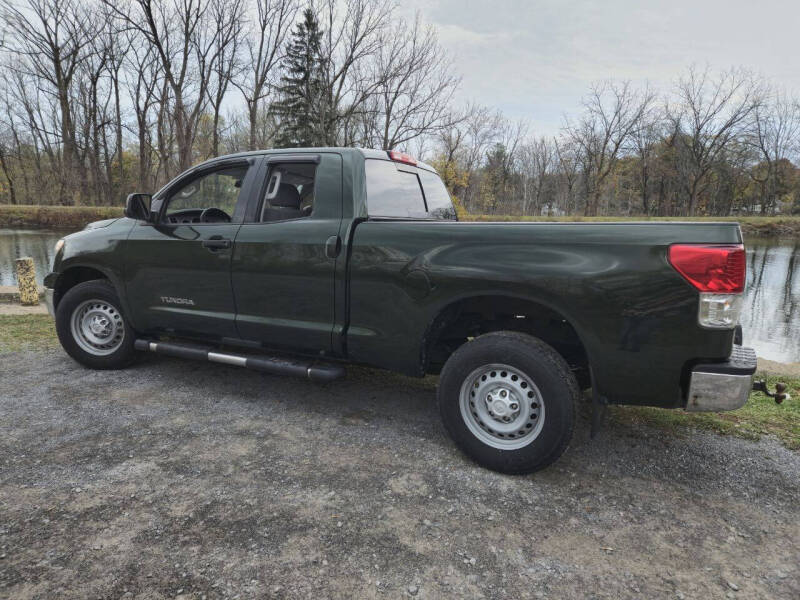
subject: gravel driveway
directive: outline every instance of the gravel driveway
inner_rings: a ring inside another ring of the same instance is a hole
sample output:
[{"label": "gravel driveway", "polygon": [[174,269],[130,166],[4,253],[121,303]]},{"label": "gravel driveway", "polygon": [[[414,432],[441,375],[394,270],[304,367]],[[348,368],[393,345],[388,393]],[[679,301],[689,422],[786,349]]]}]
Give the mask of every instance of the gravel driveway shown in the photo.
[{"label": "gravel driveway", "polygon": [[588,418],[584,409],[572,446],[556,465],[534,476],[508,477],[481,469],[461,456],[446,437],[435,406],[435,382],[352,368],[346,380],[325,386],[223,366],[150,356],[126,372],[85,371],[59,351],[0,355],[0,598],[372,598],[729,598],[799,598],[800,590],[800,456],[769,440],[757,443],[697,432],[671,438],[649,429],[609,426],[594,442],[588,439]]}]

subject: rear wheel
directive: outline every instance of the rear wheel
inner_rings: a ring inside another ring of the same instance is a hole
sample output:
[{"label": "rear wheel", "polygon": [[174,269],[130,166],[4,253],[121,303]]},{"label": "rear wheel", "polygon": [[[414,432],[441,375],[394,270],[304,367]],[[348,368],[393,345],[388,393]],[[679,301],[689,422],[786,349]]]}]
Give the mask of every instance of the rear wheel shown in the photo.
[{"label": "rear wheel", "polygon": [[107,280],[94,280],[78,284],[69,290],[59,302],[56,312],[56,328],[59,339],[64,350],[74,359],[85,366],[96,369],[113,369],[125,367],[131,362],[135,354],[134,345],[135,335],[120,309],[121,304],[114,288]]},{"label": "rear wheel", "polygon": [[574,406],[579,396],[578,386],[574,376],[563,359],[553,348],[534,337],[516,332],[496,332],[483,335],[461,346],[449,359],[442,370],[438,392],[439,408],[445,427],[460,449],[481,465],[500,472],[518,474],[535,472],[554,462],[566,449],[572,436],[574,421]]}]

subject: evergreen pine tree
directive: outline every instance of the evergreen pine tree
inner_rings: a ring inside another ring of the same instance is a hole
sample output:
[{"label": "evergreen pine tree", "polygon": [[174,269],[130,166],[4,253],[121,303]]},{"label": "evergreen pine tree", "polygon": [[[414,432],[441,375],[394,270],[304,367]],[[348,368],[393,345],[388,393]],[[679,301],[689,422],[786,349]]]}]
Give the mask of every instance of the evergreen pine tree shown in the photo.
[{"label": "evergreen pine tree", "polygon": [[324,90],[321,67],[320,44],[322,34],[315,13],[308,7],[303,14],[303,21],[297,24],[283,59],[284,73],[278,90],[280,99],[272,105],[273,112],[280,120],[279,131],[276,141],[277,147],[306,147],[320,145],[317,123],[317,113],[320,108],[320,100]]}]

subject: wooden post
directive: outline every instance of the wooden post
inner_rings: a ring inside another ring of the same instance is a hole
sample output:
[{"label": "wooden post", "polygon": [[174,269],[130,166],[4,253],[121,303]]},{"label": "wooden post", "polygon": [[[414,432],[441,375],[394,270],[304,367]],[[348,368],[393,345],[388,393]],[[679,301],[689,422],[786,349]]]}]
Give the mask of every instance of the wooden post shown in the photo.
[{"label": "wooden post", "polygon": [[36,282],[34,262],[32,258],[28,257],[24,257],[16,260],[16,271],[21,305],[33,306],[39,304],[39,296]]}]

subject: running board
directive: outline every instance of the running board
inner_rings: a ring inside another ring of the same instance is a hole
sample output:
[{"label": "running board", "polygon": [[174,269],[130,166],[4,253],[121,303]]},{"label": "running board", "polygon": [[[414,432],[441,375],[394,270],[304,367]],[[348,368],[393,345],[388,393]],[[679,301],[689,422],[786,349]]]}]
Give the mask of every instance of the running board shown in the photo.
[{"label": "running board", "polygon": [[294,360],[270,357],[252,356],[247,356],[218,352],[201,345],[155,341],[143,339],[136,339],[134,346],[136,350],[145,351],[168,356],[214,362],[243,367],[268,373],[306,378],[312,381],[324,383],[340,378],[345,375],[345,369],[339,365],[321,364],[311,361]]}]

